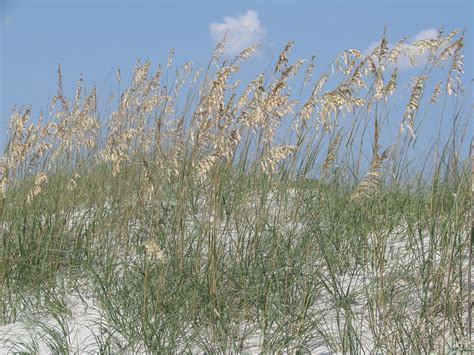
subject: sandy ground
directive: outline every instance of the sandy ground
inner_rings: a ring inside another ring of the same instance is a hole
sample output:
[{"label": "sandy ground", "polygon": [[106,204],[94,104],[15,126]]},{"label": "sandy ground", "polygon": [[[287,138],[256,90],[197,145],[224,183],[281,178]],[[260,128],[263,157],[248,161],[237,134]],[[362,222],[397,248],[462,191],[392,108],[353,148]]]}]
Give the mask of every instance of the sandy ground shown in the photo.
[{"label": "sandy ground", "polygon": [[[68,304],[71,312],[64,323],[66,328],[69,332],[67,341],[70,346],[70,352],[76,354],[93,353],[97,353],[99,349],[94,336],[100,334],[100,329],[99,324],[102,322],[100,314],[92,298],[83,298],[83,300],[76,296],[72,296],[68,298]],[[61,336],[64,337],[58,321],[51,315],[41,315],[33,323],[27,319],[6,325],[0,327],[0,354],[10,354],[13,352],[29,352],[28,347],[36,345],[37,351],[41,354],[52,354],[55,352],[48,348],[48,335],[44,327],[57,330]]]},{"label": "sandy ground", "polygon": [[[0,327],[0,355],[22,352],[31,353],[34,348],[40,354],[53,354],[58,352],[49,348],[51,334],[56,333],[60,337],[65,338],[69,348],[69,353],[78,354],[85,354],[98,353],[100,349],[98,339],[102,338],[102,342],[106,341],[101,335],[101,327],[109,327],[92,296],[77,295],[72,293],[66,297],[66,307],[69,311],[61,323],[47,312],[31,314],[18,317],[19,321],[5,325]],[[372,346],[372,334],[369,327],[367,316],[369,312],[367,301],[367,290],[376,275],[370,275],[367,268],[362,268],[359,273],[350,275],[340,275],[336,281],[341,290],[351,288],[353,299],[351,307],[353,311],[364,343],[362,345],[369,353]],[[405,226],[401,226],[386,236],[388,242],[386,252],[386,258],[388,262],[386,269],[387,277],[399,275],[401,271],[405,272],[407,278],[416,276],[418,262],[414,257],[413,252],[407,242],[407,231]],[[313,307],[313,311],[321,317],[321,326],[330,333],[337,333],[338,316],[331,304],[331,296],[327,294],[316,302]],[[403,302],[409,301],[414,291],[413,285],[409,286],[400,279],[395,286],[395,291]],[[253,336],[249,337],[244,344],[244,352],[249,354],[258,353],[260,349],[261,338],[257,330]],[[315,336],[312,353],[317,354],[329,354],[328,349]],[[81,219],[83,223],[90,218],[83,211],[79,211],[71,217],[71,228],[77,218]],[[429,236],[425,235],[418,241],[417,246],[427,250],[429,242]],[[413,299],[413,303],[407,306],[413,311],[414,320],[419,306],[417,299]],[[137,347],[130,349],[127,353],[144,353],[143,348]],[[438,263],[441,256],[436,254],[434,264]],[[120,334],[115,334],[116,338],[121,339]],[[232,233],[228,233],[228,237],[232,238]],[[407,305],[401,303],[400,308]],[[315,271],[307,269],[309,273]],[[394,305],[398,304],[395,299]]]}]

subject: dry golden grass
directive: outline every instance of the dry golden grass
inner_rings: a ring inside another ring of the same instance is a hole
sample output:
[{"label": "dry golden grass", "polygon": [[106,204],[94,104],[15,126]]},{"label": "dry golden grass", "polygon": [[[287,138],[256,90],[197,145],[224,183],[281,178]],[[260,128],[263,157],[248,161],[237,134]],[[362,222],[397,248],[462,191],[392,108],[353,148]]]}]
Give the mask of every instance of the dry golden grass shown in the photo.
[{"label": "dry golden grass", "polygon": [[[24,269],[50,276],[50,270],[60,270],[68,262],[87,262],[106,310],[125,335],[146,340],[155,352],[172,352],[179,348],[174,339],[189,336],[188,323],[206,348],[204,330],[223,348],[208,345],[208,353],[229,351],[240,335],[242,322],[250,322],[263,335],[262,350],[273,352],[302,349],[318,336],[332,352],[425,352],[444,349],[449,339],[465,337],[465,215],[464,180],[456,142],[450,141],[436,152],[436,167],[425,175],[426,165],[405,185],[411,166],[404,158],[418,136],[419,111],[425,102],[435,104],[461,92],[463,31],[454,31],[410,44],[404,37],[391,48],[385,30],[378,46],[367,55],[354,48],[346,49],[316,75],[315,55],[308,60],[292,58],[293,41],[284,47],[272,69],[243,84],[237,77],[246,60],[256,53],[258,46],[248,47],[232,60],[223,59],[226,38],[218,44],[206,68],[196,68],[192,62],[176,65],[172,48],[164,65],[153,69],[150,62],[137,61],[128,88],[119,69],[115,75],[119,90],[101,98],[94,87],[85,95],[81,76],[71,101],[64,92],[60,65],[57,76],[57,90],[48,112],[33,120],[30,109],[11,112],[8,143],[0,163],[0,221],[11,222],[3,261],[12,266],[6,274],[11,280],[29,276]],[[397,65],[402,56],[418,66],[405,97]],[[393,143],[381,140],[388,121],[397,120]],[[389,111],[395,102],[403,108],[399,118]],[[446,78],[431,84],[435,72]],[[424,94],[434,85],[430,98]]]},{"label": "dry golden grass", "polygon": [[[49,175],[58,160],[69,166],[70,172],[83,155],[94,155],[97,160],[110,164],[115,176],[136,153],[173,174],[179,173],[180,161],[191,152],[190,159],[202,181],[217,162],[224,161],[235,163],[240,158],[236,154],[243,145],[253,142],[258,163],[264,172],[273,173],[280,161],[292,154],[297,154],[308,131],[320,127],[329,132],[337,128],[340,115],[364,108],[369,112],[377,102],[384,102],[397,88],[398,67],[392,70],[388,81],[383,80],[388,67],[393,67],[401,54],[408,55],[413,64],[428,54],[429,63],[435,67],[447,59],[451,60],[445,85],[447,95],[456,94],[461,88],[463,32],[456,30],[444,35],[441,31],[438,38],[421,40],[407,46],[405,37],[389,49],[385,31],[379,45],[367,57],[355,49],[345,50],[332,64],[333,72],[324,72],[314,83],[309,96],[295,99],[286,83],[298,74],[305,61],[299,59],[290,64],[289,57],[294,42],[289,42],[280,54],[271,76],[259,75],[238,95],[239,81],[232,79],[242,63],[254,54],[258,46],[247,48],[228,65],[225,61],[214,73],[210,64],[217,64],[222,56],[225,40],[218,44],[203,78],[201,69],[194,70],[191,62],[185,63],[177,72],[175,81],[170,89],[163,81],[162,70],[159,66],[154,74],[150,73],[150,62],[136,63],[130,88],[120,93],[118,107],[104,120],[98,117],[96,92],[94,87],[87,97],[82,98],[82,77],[78,81],[73,103],[66,98],[63,91],[61,69],[58,65],[58,91],[52,101],[48,121],[44,125],[42,114],[36,124],[30,123],[30,110],[14,111],[10,119],[9,141],[6,153],[6,164],[2,165],[2,191],[8,188],[11,179],[34,172]],[[428,76],[418,75],[412,79],[412,91],[401,122],[401,131],[407,128],[414,139],[414,120]],[[296,145],[288,141],[280,145],[275,144],[275,134],[283,118],[294,115],[290,128],[297,137]],[[197,88],[197,96],[187,96],[185,108],[175,106],[181,89],[188,80],[190,88]],[[331,142],[321,168],[326,175],[340,139],[336,136]],[[304,71],[301,90],[310,83],[315,66],[313,55]],[[363,185],[372,186],[382,163],[382,159],[374,163]],[[327,81],[339,75],[343,76],[335,87],[320,93]],[[434,104],[440,95],[442,82],[438,82],[429,101]],[[166,66],[168,71],[172,69],[174,52],[172,48]],[[76,184],[72,175],[68,187],[73,189]],[[33,197],[42,189],[35,183]],[[117,70],[117,81],[121,82],[121,73]],[[111,94],[108,102],[113,102],[115,94]],[[269,80],[268,87],[264,89],[264,83]],[[99,136],[105,129],[106,135]]]}]

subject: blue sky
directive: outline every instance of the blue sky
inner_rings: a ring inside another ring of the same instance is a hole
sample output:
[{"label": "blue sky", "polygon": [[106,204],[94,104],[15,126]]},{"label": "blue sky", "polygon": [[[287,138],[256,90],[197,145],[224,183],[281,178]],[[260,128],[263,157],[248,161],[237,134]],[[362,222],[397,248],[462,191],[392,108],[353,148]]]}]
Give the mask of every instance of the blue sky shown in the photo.
[{"label": "blue sky", "polygon": [[[302,1],[295,0],[279,1],[123,1],[52,1],[0,0],[0,59],[1,63],[0,120],[0,150],[4,146],[9,113],[14,105],[25,107],[32,105],[34,114],[45,109],[55,92],[57,63],[61,63],[66,96],[73,96],[75,84],[82,72],[86,87],[97,86],[100,94],[107,95],[114,90],[112,86],[115,69],[119,68],[124,72],[131,72],[137,59],[151,60],[153,66],[165,63],[170,48],[176,48],[175,61],[179,63],[190,60],[200,66],[206,63],[214,47],[216,37],[225,29],[229,29],[232,36],[229,51],[233,51],[253,40],[262,43],[262,49],[249,65],[248,73],[265,71],[288,41],[295,40],[292,58],[310,58],[314,52],[317,56],[317,67],[324,68],[343,49],[354,48],[364,51],[381,36],[384,26],[388,26],[388,39],[394,42],[404,36],[416,36],[425,31],[442,27],[447,31],[457,28],[466,28],[464,82],[466,87],[471,80],[473,52],[472,42],[473,2],[469,0],[463,1],[415,1]],[[242,23],[247,23],[247,29],[241,29]]]}]

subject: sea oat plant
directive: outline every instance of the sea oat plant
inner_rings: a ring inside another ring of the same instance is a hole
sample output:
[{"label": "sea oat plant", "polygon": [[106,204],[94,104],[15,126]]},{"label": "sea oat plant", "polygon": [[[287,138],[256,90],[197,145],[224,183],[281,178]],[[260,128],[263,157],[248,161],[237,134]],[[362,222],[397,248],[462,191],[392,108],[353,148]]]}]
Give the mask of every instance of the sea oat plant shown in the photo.
[{"label": "sea oat plant", "polygon": [[[464,32],[457,30],[409,44],[405,37],[391,47],[386,29],[377,47],[368,55],[354,48],[345,50],[323,69],[313,56],[309,61],[292,58],[293,41],[286,45],[270,69],[244,84],[238,76],[259,47],[250,47],[231,60],[223,58],[226,39],[219,43],[204,70],[187,61],[179,66],[171,49],[164,67],[137,60],[129,86],[124,88],[121,70],[117,70],[117,91],[104,98],[93,87],[87,95],[80,78],[71,101],[63,90],[62,67],[58,67],[58,88],[48,111],[33,120],[31,108],[12,110],[8,142],[0,162],[0,249],[1,321],[5,324],[32,319],[30,342],[13,341],[13,349],[38,349],[41,338],[58,351],[72,351],[72,313],[65,301],[71,294],[99,314],[90,329],[96,352],[263,352],[422,353],[471,350],[468,268],[470,264],[470,167],[463,151],[472,125],[462,86]],[[440,134],[423,157],[412,148],[423,132],[424,111],[439,114],[439,122],[450,120],[450,135]],[[415,74],[404,84],[397,64],[402,55],[410,59]],[[35,313],[40,309],[49,310],[56,322],[52,325]],[[0,333],[0,342],[11,342],[12,336]],[[395,102],[405,108],[398,113]]]}]

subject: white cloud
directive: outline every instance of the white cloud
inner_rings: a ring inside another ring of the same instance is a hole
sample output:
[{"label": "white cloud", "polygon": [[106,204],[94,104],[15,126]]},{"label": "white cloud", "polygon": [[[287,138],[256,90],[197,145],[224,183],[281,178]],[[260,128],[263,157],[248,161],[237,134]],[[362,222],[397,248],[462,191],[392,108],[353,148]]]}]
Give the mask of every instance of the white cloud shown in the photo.
[{"label": "white cloud", "polygon": [[245,14],[234,17],[228,16],[224,17],[223,22],[209,23],[210,35],[214,43],[216,44],[221,41],[225,34],[227,33],[227,39],[224,54],[228,56],[234,56],[239,54],[244,49],[255,44],[261,44],[266,34],[266,30],[262,26],[256,12],[249,9]]},{"label": "white cloud", "polygon": [[418,41],[419,40],[430,39],[437,38],[439,33],[439,31],[435,29],[431,28],[430,29],[426,29],[419,32],[414,38],[414,42]]},{"label": "white cloud", "polygon": [[[413,67],[409,58],[407,54],[410,50],[410,46],[417,41],[426,39],[437,38],[439,33],[439,31],[430,27],[429,29],[422,30],[415,35],[412,40],[408,41],[403,44],[401,48],[402,52],[399,56],[396,65],[400,69],[409,69]],[[417,56],[417,59],[415,67],[422,67],[427,63],[428,59],[428,55],[426,54],[422,56]],[[380,41],[373,41],[369,46],[364,52],[365,56],[366,55],[370,54],[374,49],[380,45]],[[389,50],[394,47],[395,43],[387,43]]]},{"label": "white cloud", "polygon": [[13,24],[14,20],[13,16],[6,14],[2,14],[2,16],[0,16],[1,21],[0,21],[3,26],[8,27],[12,24]]}]

